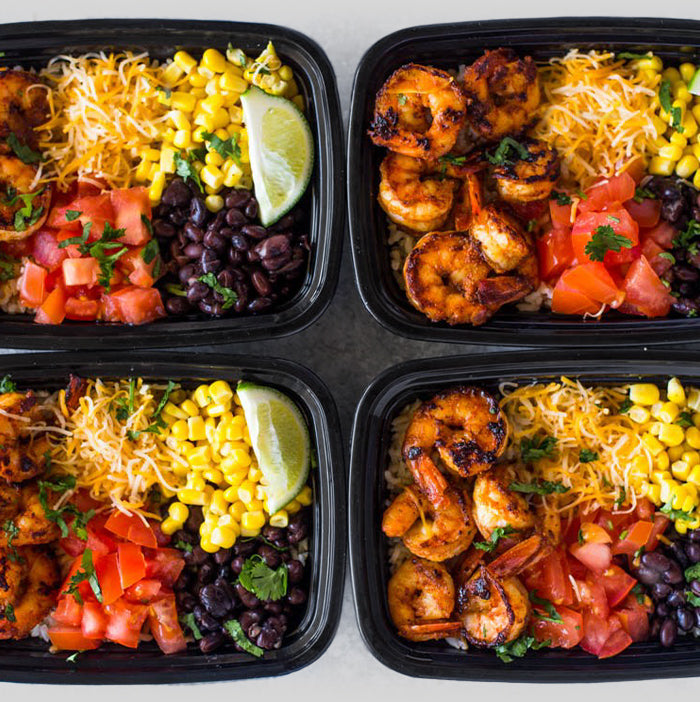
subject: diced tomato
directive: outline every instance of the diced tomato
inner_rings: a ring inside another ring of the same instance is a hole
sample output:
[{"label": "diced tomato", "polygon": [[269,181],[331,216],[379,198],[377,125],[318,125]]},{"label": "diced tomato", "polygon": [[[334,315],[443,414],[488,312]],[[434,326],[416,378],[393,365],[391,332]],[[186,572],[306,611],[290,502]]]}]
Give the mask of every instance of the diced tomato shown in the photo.
[{"label": "diced tomato", "polygon": [[32,247],[31,254],[35,261],[49,271],[53,271],[59,268],[62,262],[68,255],[67,251],[59,248],[59,241],[57,237],[57,233],[48,229],[41,229],[32,236]]},{"label": "diced tomato", "polygon": [[585,543],[598,543],[607,544],[612,542],[612,538],[608,531],[599,525],[593,522],[585,522],[581,524],[581,537]]},{"label": "diced tomato", "polygon": [[574,257],[571,241],[571,228],[554,228],[545,233],[536,240],[538,254],[540,275],[543,280],[549,280],[559,276],[572,264]]},{"label": "diced tomato", "polygon": [[66,217],[67,211],[74,211],[72,202],[68,201],[65,205],[54,205],[50,210],[46,222],[47,227],[55,229],[60,229],[67,232],[71,232],[71,236],[78,233],[82,228],[81,222],[76,218],[69,221]]},{"label": "diced tomato", "polygon": [[69,319],[79,321],[93,321],[97,318],[100,308],[100,304],[97,300],[81,299],[74,297],[67,297],[65,304],[65,316]]},{"label": "diced tomato", "polygon": [[582,619],[583,621],[583,636],[580,645],[587,652],[597,656],[602,650],[610,634],[610,631],[607,618],[595,614],[589,611],[584,611]]},{"label": "diced tomato", "polygon": [[41,306],[47,297],[46,282],[47,272],[45,268],[30,261],[26,263],[18,285],[19,289],[20,298],[22,302],[26,307],[37,308]]},{"label": "diced tomato", "polygon": [[523,573],[523,578],[529,590],[535,591],[537,595],[552,602],[557,605],[568,605],[573,603],[573,592],[569,576],[568,562],[565,555],[561,549],[557,549],[549,555],[542,559],[534,566]]},{"label": "diced tomato", "polygon": [[148,229],[142,218],[151,219],[151,207],[147,189],[143,187],[134,187],[129,189],[114,190],[110,191],[111,202],[115,213],[115,229],[125,228],[125,233],[118,241],[134,246],[140,246],[146,243],[151,238]]},{"label": "diced tomato", "polygon": [[553,313],[576,315],[585,314],[595,314],[601,306],[579,291],[566,284],[562,276],[557,283],[553,291],[551,307]]},{"label": "diced tomato", "polygon": [[643,605],[637,603],[634,597],[628,597],[623,607],[617,610],[616,615],[621,623],[623,628],[630,636],[635,641],[643,641],[647,639],[649,634],[649,617]]},{"label": "diced tomato", "polygon": [[157,541],[158,547],[164,547],[168,546],[171,542],[171,536],[167,535],[162,531],[160,523],[155,522],[151,522],[151,527],[153,531]]},{"label": "diced tomato", "polygon": [[100,269],[97,259],[93,257],[86,257],[82,258],[69,258],[63,261],[62,266],[63,275],[66,286],[91,286],[97,284],[97,279]]},{"label": "diced tomato", "polygon": [[60,324],[65,317],[65,294],[62,287],[58,286],[46,297],[44,302],[35,314],[34,321],[41,324]]},{"label": "diced tomato", "polygon": [[661,221],[656,227],[648,231],[648,235],[660,246],[665,250],[672,249],[672,241],[678,236],[678,232],[672,225],[665,221]]},{"label": "diced tomato", "polygon": [[60,547],[70,556],[74,558],[81,555],[84,551],[86,547],[86,541],[83,540],[72,534],[61,539],[59,543]]},{"label": "diced tomato", "polygon": [[115,219],[114,211],[111,202],[110,193],[104,193],[96,195],[80,197],[73,201],[69,209],[82,213],[78,218],[82,228],[89,223],[91,223],[88,239],[90,241],[95,241],[101,237],[106,223],[113,223]]},{"label": "diced tomato", "polygon": [[535,617],[534,632],[535,638],[539,641],[551,640],[551,647],[558,647],[567,649],[572,648],[580,643],[583,636],[583,619],[581,613],[575,611],[567,607],[558,606],[554,607],[561,618],[562,622],[555,622]]},{"label": "diced tomato", "polygon": [[571,204],[561,205],[558,204],[555,198],[549,200],[550,214],[553,228],[571,229],[571,218]]},{"label": "diced tomato", "polygon": [[93,176],[88,180],[80,177],[75,184],[76,195],[74,196],[79,197],[99,195],[104,190],[108,189],[108,184],[104,179]]},{"label": "diced tomato", "polygon": [[170,594],[162,597],[150,604],[149,611],[149,621],[151,632],[163,653],[170,654],[186,649],[186,641],[179,623],[174,595]]},{"label": "diced tomato", "polygon": [[577,590],[580,601],[583,608],[602,618],[607,618],[609,614],[609,606],[607,596],[604,588],[599,579],[598,574],[587,571],[584,580],[577,580]]},{"label": "diced tomato", "polygon": [[129,601],[144,604],[148,604],[154,600],[159,594],[162,588],[160,580],[154,579],[144,578],[139,581],[125,590],[124,597]]},{"label": "diced tomato", "polygon": [[605,642],[597,656],[601,659],[612,657],[620,653],[633,643],[633,640],[623,628],[613,632]]},{"label": "diced tomato", "polygon": [[636,221],[640,228],[654,228],[658,223],[660,218],[661,206],[661,201],[657,199],[644,199],[640,203],[632,199],[624,203],[625,208],[629,212],[631,217]]},{"label": "diced tomato", "polygon": [[110,554],[100,558],[95,565],[96,572],[102,595],[104,605],[108,605],[118,600],[123,593],[118,563],[117,553],[110,553]]},{"label": "diced tomato", "polygon": [[583,213],[595,211],[599,212],[605,209],[609,210],[619,208],[621,204],[633,198],[635,193],[636,185],[635,181],[627,172],[620,174],[593,186],[585,192],[586,198],[581,200],[578,205],[578,210]]},{"label": "diced tomato", "polygon": [[48,635],[53,646],[59,650],[89,650],[98,648],[100,645],[100,640],[87,639],[83,634],[80,626],[68,626],[59,624],[48,626]]},{"label": "diced tomato", "polygon": [[165,311],[159,291],[153,288],[141,288],[134,286],[129,286],[104,297],[111,299],[109,303],[105,303],[105,308],[116,311],[121,322],[132,324],[143,324],[165,316]]},{"label": "diced tomato", "polygon": [[182,552],[177,549],[165,548],[160,548],[155,551],[148,551],[146,554],[146,578],[155,578],[162,582],[166,587],[172,587],[182,571],[185,564],[182,556]]},{"label": "diced tomato", "polygon": [[103,640],[105,633],[108,619],[101,604],[97,602],[87,602],[84,607],[81,628],[83,636],[88,639]]},{"label": "diced tomato", "polygon": [[618,289],[613,279],[602,263],[594,262],[575,266],[562,274],[561,281],[569,288],[578,292],[594,302],[607,304],[612,307],[618,307],[624,298],[624,294]]},{"label": "diced tomato", "polygon": [[140,517],[134,514],[129,515],[115,509],[110,515],[105,524],[106,529],[126,540],[138,545],[153,548],[157,548],[157,542],[153,531],[149,525],[144,524]]},{"label": "diced tomato", "polygon": [[111,604],[105,605],[104,609],[109,618],[105,634],[106,639],[130,648],[137,648],[142,627],[148,615],[148,606],[128,602],[123,599],[119,599]]},{"label": "diced tomato", "polygon": [[642,315],[649,317],[662,317],[668,315],[673,299],[668,290],[663,284],[645,257],[641,255],[630,267],[622,286],[626,294],[625,301],[636,308]]},{"label": "diced tomato", "polygon": [[646,551],[653,551],[658,545],[658,537],[664,533],[670,521],[667,517],[661,514],[654,514],[654,525],[652,531],[645,548]]},{"label": "diced tomato", "polygon": [[606,529],[614,541],[622,531],[626,530],[634,519],[634,516],[626,513],[617,513],[602,509],[597,512],[594,520],[597,524]]},{"label": "diced tomato", "polygon": [[83,614],[83,607],[77,601],[73,595],[62,595],[59,599],[56,607],[52,615],[53,619],[59,623],[68,626],[79,626],[81,622]]},{"label": "diced tomato", "polygon": [[632,555],[642,547],[646,545],[653,531],[653,522],[649,521],[640,520],[631,525],[624,535],[624,538],[620,538],[613,547],[613,555],[621,554]]},{"label": "diced tomato", "polygon": [[572,242],[574,254],[579,262],[583,263],[591,261],[589,256],[585,251],[586,247],[593,237],[599,227],[611,227],[616,234],[625,237],[629,243],[629,247],[623,248],[618,252],[608,250],[604,255],[604,262],[606,266],[616,265],[633,260],[634,252],[631,250],[639,244],[639,227],[626,210],[622,207],[604,212],[590,212],[578,216],[572,230]]},{"label": "diced tomato", "polygon": [[125,589],[134,584],[146,576],[146,566],[144,557],[140,546],[132,543],[120,543],[118,546],[118,563],[121,582],[121,586]]},{"label": "diced tomato", "polygon": [[87,529],[88,537],[86,546],[95,554],[102,556],[106,555],[115,551],[117,547],[116,541],[112,539],[110,534],[101,526],[94,526],[90,522]]},{"label": "diced tomato", "polygon": [[134,285],[141,287],[151,287],[154,282],[153,272],[158,258],[154,257],[150,263],[146,263],[143,257],[144,246],[130,250],[119,259],[119,266],[127,275],[130,282]]},{"label": "diced tomato", "polygon": [[600,577],[600,580],[605,590],[609,605],[611,608],[616,606],[624,600],[638,581],[616,565],[611,565],[608,569],[604,571]]},{"label": "diced tomato", "polygon": [[582,544],[572,544],[569,549],[573,556],[584,564],[587,568],[596,573],[601,573],[607,569],[610,565],[612,557],[611,549],[607,544],[599,543],[586,543]]},{"label": "diced tomato", "polygon": [[636,504],[635,513],[640,520],[652,521],[655,511],[655,507],[649,499],[645,498],[638,498]]}]

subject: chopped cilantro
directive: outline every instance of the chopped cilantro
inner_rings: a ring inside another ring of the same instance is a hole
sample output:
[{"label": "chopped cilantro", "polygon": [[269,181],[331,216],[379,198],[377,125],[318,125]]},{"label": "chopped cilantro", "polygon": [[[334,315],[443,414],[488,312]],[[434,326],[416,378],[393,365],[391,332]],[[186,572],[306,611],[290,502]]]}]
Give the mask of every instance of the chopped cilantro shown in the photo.
[{"label": "chopped cilantro", "polygon": [[232,620],[225,621],[224,627],[235,643],[245,651],[256,657],[262,657],[264,652],[261,648],[251,642],[247,637],[243,629],[238,620]]},{"label": "chopped cilantro", "polygon": [[210,147],[225,159],[230,158],[240,165],[241,149],[238,143],[238,133],[234,134],[228,140],[223,140],[214,134],[204,131],[202,134],[203,139],[209,142]]},{"label": "chopped cilantro", "polygon": [[17,194],[13,200],[12,205],[19,199],[24,205],[15,212],[13,224],[15,231],[21,232],[26,231],[27,227],[36,224],[45,211],[43,206],[34,209],[32,201],[46,189],[42,187],[41,189],[33,193]]},{"label": "chopped cilantro", "polygon": [[639,186],[635,189],[635,193],[633,198],[637,203],[641,203],[645,199],[658,199],[655,193],[647,188]]},{"label": "chopped cilantro", "polygon": [[11,380],[11,375],[7,374],[0,379],[0,393],[9,393],[17,391],[17,386],[15,382]]},{"label": "chopped cilantro", "polygon": [[42,159],[41,154],[34,151],[27,145],[22,143],[14,132],[10,132],[10,133],[6,140],[7,144],[18,158],[25,164],[34,164],[39,163]]},{"label": "chopped cilantro", "polygon": [[556,622],[561,622],[563,621],[561,616],[556,609],[552,602],[549,601],[538,596],[534,590],[529,593],[529,598],[532,603],[544,609],[547,615],[535,612],[535,616],[545,621]]},{"label": "chopped cilantro", "polygon": [[6,536],[7,540],[7,547],[10,552],[9,557],[10,561],[21,564],[22,560],[13,544],[14,539],[19,535],[20,531],[12,519],[8,519],[2,524],[2,529]]},{"label": "chopped cilantro", "polygon": [[84,651],[76,651],[74,652],[65,658],[66,662],[73,663],[75,663],[78,655]]},{"label": "chopped cilantro", "polygon": [[66,221],[70,222],[74,221],[79,218],[82,214],[82,212],[81,211],[73,210],[66,210],[65,215],[64,214]]},{"label": "chopped cilantro", "polygon": [[677,237],[673,239],[672,244],[674,247],[687,249],[690,253],[695,253],[694,248],[697,249],[697,243],[696,238],[700,237],[700,222],[694,219],[689,221],[686,229],[679,233]]},{"label": "chopped cilantro", "polygon": [[557,439],[550,436],[542,438],[534,437],[531,439],[523,439],[521,443],[521,455],[524,462],[529,463],[547,457],[552,457],[557,443]]},{"label": "chopped cilantro", "polygon": [[488,552],[494,551],[500,539],[508,535],[515,533],[515,531],[511,526],[507,525],[506,527],[496,527],[492,532],[488,541],[474,542],[473,544],[476,549]]},{"label": "chopped cilantro", "polygon": [[671,126],[674,130],[680,134],[682,134],[685,130],[681,123],[682,117],[681,107],[671,107]]},{"label": "chopped cilantro", "polygon": [[8,603],[0,613],[0,619],[5,618],[8,622],[12,623],[16,622],[16,618],[14,608],[12,604]]},{"label": "chopped cilantro", "polygon": [[256,554],[246,559],[238,579],[243,587],[263,601],[276,601],[282,598],[287,593],[288,579],[286,564],[282,563],[277,569],[270,569],[259,555]]},{"label": "chopped cilantro", "polygon": [[631,248],[632,244],[629,238],[616,233],[611,225],[601,225],[596,228],[591,239],[586,245],[584,251],[591,261],[603,261],[606,252],[609,251],[619,252],[622,248]]},{"label": "chopped cilantro", "polygon": [[579,458],[579,463],[589,463],[598,460],[599,456],[597,452],[585,448],[580,451]]},{"label": "chopped cilantro", "polygon": [[538,650],[544,647],[551,645],[551,640],[537,642],[533,636],[529,635],[522,635],[521,637],[509,643],[499,645],[494,648],[496,654],[501,661],[505,663],[510,663],[515,658],[520,658],[524,656],[529,649],[534,650]]},{"label": "chopped cilantro", "polygon": [[618,410],[620,414],[626,414],[633,405],[633,404],[629,398],[625,398],[621,404],[619,410]]},{"label": "chopped cilantro", "polygon": [[193,546],[190,544],[178,538],[174,545],[178,549],[190,553],[193,551]]},{"label": "chopped cilantro", "polygon": [[188,628],[191,632],[195,641],[202,640],[203,636],[199,628],[196,623],[194,613],[191,612],[186,614],[181,614],[178,619],[184,628]]},{"label": "chopped cilantro", "polygon": [[695,607],[700,607],[700,596],[696,595],[693,591],[686,591],[685,593],[686,599],[688,603]]},{"label": "chopped cilantro", "polygon": [[643,59],[652,56],[651,52],[647,52],[646,54],[638,54],[630,52],[620,52],[616,54],[616,58],[620,59],[637,60]]},{"label": "chopped cilantro", "polygon": [[692,416],[690,412],[686,411],[682,411],[678,416],[674,422],[674,424],[678,425],[685,428],[689,427],[693,425]]},{"label": "chopped cilantro", "polygon": [[181,153],[175,153],[174,160],[176,170],[176,174],[183,178],[184,181],[190,180],[195,183],[201,192],[204,192],[204,188],[201,181],[199,174],[193,165],[193,161],[197,159],[193,153],[179,152]]},{"label": "chopped cilantro", "polygon": [[674,521],[692,521],[693,519],[690,513],[682,510],[673,509],[670,502],[661,507],[660,511],[667,515]]},{"label": "chopped cilantro", "polygon": [[80,568],[70,579],[67,590],[62,593],[72,595],[79,604],[83,604],[83,600],[78,588],[80,583],[87,581],[99,603],[103,602],[102,592],[98,580],[94,566],[91,549],[86,548],[82,555]]},{"label": "chopped cilantro", "polygon": [[695,579],[700,579],[700,562],[685,569],[684,574],[686,581],[691,581]]},{"label": "chopped cilantro", "polygon": [[232,289],[221,285],[212,271],[199,277],[198,280],[204,283],[216,292],[220,294],[224,297],[224,301],[222,305],[222,309],[229,309],[234,305],[238,298],[237,293]]},{"label": "chopped cilantro", "polygon": [[528,494],[547,495],[555,493],[559,494],[568,492],[570,490],[560,482],[554,482],[543,480],[539,480],[532,483],[525,483],[511,482],[508,488],[514,491]]},{"label": "chopped cilantro", "polygon": [[502,138],[498,146],[492,154],[487,153],[486,157],[489,162],[494,165],[500,165],[511,164],[515,161],[512,159],[530,161],[532,156],[526,147],[510,136]]},{"label": "chopped cilantro", "polygon": [[670,113],[672,108],[671,89],[671,83],[669,79],[664,79],[661,83],[659,89],[659,101],[662,107],[665,112]]},{"label": "chopped cilantro", "polygon": [[401,106],[405,105],[407,101],[407,96],[399,92],[398,97],[398,104]]},{"label": "chopped cilantro", "polygon": [[664,259],[669,261],[671,264],[675,264],[676,260],[674,256],[669,252],[666,251],[659,253],[658,256]]},{"label": "chopped cilantro", "polygon": [[638,582],[632,589],[631,591],[635,596],[636,599],[639,604],[644,604],[646,599],[645,594],[640,584]]},{"label": "chopped cilantro", "polygon": [[572,201],[571,197],[565,193],[556,191],[552,191],[550,198],[556,200],[557,204],[562,206],[567,205],[571,205]]},{"label": "chopped cilantro", "polygon": [[626,490],[624,486],[619,486],[619,494],[614,503],[615,507],[620,507],[625,502],[626,498]]}]

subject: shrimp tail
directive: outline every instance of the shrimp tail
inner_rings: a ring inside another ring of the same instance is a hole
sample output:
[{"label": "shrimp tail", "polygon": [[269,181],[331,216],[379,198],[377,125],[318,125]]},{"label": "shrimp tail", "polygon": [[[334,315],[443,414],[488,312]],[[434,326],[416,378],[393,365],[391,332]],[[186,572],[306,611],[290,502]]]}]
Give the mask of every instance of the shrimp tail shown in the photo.
[{"label": "shrimp tail", "polygon": [[519,300],[525,295],[532,291],[533,287],[531,281],[520,275],[513,276],[498,276],[482,280],[478,285],[476,294],[479,303],[488,306],[496,305],[500,307],[505,304]]}]

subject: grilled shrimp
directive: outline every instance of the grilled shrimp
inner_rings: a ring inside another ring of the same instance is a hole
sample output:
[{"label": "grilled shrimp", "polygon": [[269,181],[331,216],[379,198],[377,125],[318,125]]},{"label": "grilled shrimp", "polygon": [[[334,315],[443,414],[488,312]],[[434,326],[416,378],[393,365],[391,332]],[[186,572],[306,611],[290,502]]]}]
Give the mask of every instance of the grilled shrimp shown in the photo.
[{"label": "grilled shrimp", "polygon": [[57,591],[61,583],[59,568],[54,558],[46,551],[38,547],[25,547],[16,550],[16,555],[4,549],[0,549],[0,628],[0,639],[22,639],[49,614],[56,601]]},{"label": "grilled shrimp", "polygon": [[511,480],[507,475],[505,467],[498,467],[478,475],[474,484],[473,493],[473,515],[474,521],[481,535],[488,540],[495,529],[509,527],[516,532],[533,529],[535,525],[535,517],[526,499],[519,493],[512,491],[509,487]]},{"label": "grilled shrimp", "polygon": [[48,114],[47,92],[43,89],[37,88],[30,89],[30,86],[40,83],[39,77],[23,71],[14,70],[0,71],[0,153],[11,153],[11,148],[7,143],[7,138],[13,133],[21,143],[26,145],[35,151],[37,147],[37,137],[34,129],[46,121]]},{"label": "grilled shrimp", "polygon": [[464,90],[467,100],[467,116],[471,125],[480,136],[489,141],[497,140],[506,135],[521,131],[531,119],[540,101],[540,93],[535,62],[530,56],[520,60],[512,49],[500,48],[492,51],[488,51],[464,71]]},{"label": "grilled shrimp", "polygon": [[447,480],[434,463],[431,454],[435,450],[448,468],[462,477],[468,477],[490,468],[506,448],[508,427],[506,419],[494,397],[481,389],[463,386],[443,391],[421,405],[416,411],[407,429],[402,449],[402,455],[416,482],[431,503],[438,506],[442,497],[447,492]]},{"label": "grilled shrimp", "polygon": [[[32,478],[40,474],[45,468],[45,460],[38,451],[37,447],[21,443],[21,433],[24,423],[21,419],[0,414],[0,479],[9,482],[21,482]],[[14,392],[0,395],[0,410],[13,415],[32,418],[37,410],[35,396],[31,393],[23,394]],[[36,446],[44,446],[45,439],[35,441]]]},{"label": "grilled shrimp", "polygon": [[524,630],[530,620],[531,608],[527,591],[516,576],[499,577],[493,574],[489,566],[482,565],[459,591],[457,596],[458,612],[467,640],[474,645],[489,647],[494,647],[515,640]]},{"label": "grilled shrimp", "polygon": [[412,558],[404,562],[389,580],[388,587],[388,603],[391,617],[400,635],[412,641],[424,641],[458,635],[462,625],[455,621],[449,621],[455,606],[455,590],[453,580],[446,568],[440,564],[416,558]]},{"label": "grilled shrimp", "polygon": [[439,509],[435,509],[427,499],[411,488],[406,488],[383,513],[382,529],[388,537],[402,537],[404,545],[415,555],[433,561],[443,561],[453,557],[469,548],[476,533],[470,511],[472,502],[467,492],[449,487]]},{"label": "grilled shrimp", "polygon": [[541,141],[527,139],[520,142],[527,150],[529,155],[528,159],[519,159],[513,162],[509,161],[496,167],[493,172],[500,197],[507,202],[520,203],[541,200],[549,197],[560,173],[558,155],[556,151],[548,147]]},{"label": "grilled shrimp", "polygon": [[375,144],[404,155],[423,159],[438,158],[451,150],[465,121],[465,100],[460,86],[449,74],[436,68],[413,64],[406,64],[395,71],[387,80],[377,94],[375,104],[375,111],[369,134]]},{"label": "grilled shrimp", "polygon": [[[10,521],[15,528],[11,531],[7,529],[0,530],[0,548],[8,546],[8,540],[13,547],[46,544],[50,543],[60,538],[60,530],[57,524],[48,519],[39,498],[39,488],[35,481],[31,481],[20,486],[14,485],[0,485],[0,516],[4,525]],[[13,530],[17,535],[11,536]]]},{"label": "grilled shrimp", "polygon": [[[0,155],[0,241],[9,241],[23,239],[27,237],[42,226],[47,217],[51,201],[51,189],[44,186],[38,190],[32,191],[32,185],[37,173],[36,167],[30,164],[25,164],[17,157],[13,155]],[[19,211],[28,207],[32,211],[24,218],[21,227],[15,222],[16,216]],[[30,196],[22,199],[21,195]]]},{"label": "grilled shrimp", "polygon": [[431,162],[394,153],[388,153],[380,167],[381,178],[378,198],[379,204],[393,222],[415,231],[426,232],[440,229],[447,219],[453,206],[454,194],[458,184],[456,180],[442,177],[438,168]]},{"label": "grilled shrimp", "polygon": [[481,251],[490,267],[497,273],[505,273],[514,269],[534,248],[532,241],[516,219],[496,205],[487,205],[474,218],[469,230],[470,235],[479,243]]}]

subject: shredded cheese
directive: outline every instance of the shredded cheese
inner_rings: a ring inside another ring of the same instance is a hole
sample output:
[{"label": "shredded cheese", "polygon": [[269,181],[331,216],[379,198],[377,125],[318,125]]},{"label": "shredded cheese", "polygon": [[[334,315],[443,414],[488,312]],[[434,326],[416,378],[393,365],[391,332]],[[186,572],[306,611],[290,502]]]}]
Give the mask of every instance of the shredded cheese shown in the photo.
[{"label": "shredded cheese", "polygon": [[[506,414],[512,430],[510,456],[514,460],[524,439],[554,437],[557,441],[553,456],[538,459],[529,467],[518,466],[519,481],[530,482],[538,479],[561,483],[569,488],[568,492],[556,495],[557,500],[547,500],[545,505],[568,517],[577,508],[587,511],[600,507],[620,512],[630,512],[636,507],[636,494],[631,480],[632,461],[642,455],[651,466],[652,457],[642,441],[638,426],[628,416],[619,413],[618,409],[626,397],[626,388],[605,386],[585,387],[579,382],[562,377],[561,381],[517,387],[503,385],[501,406]],[[582,463],[579,456],[583,448],[598,454],[595,460]]]},{"label": "shredded cheese", "polygon": [[151,62],[146,53],[136,54],[129,52],[115,54],[100,52],[75,57],[64,55],[55,57],[39,74],[43,82],[31,87],[47,89],[50,120],[38,128],[40,148],[48,158],[40,182],[55,181],[61,190],[66,190],[72,181],[85,175],[104,180],[110,188],[129,188],[133,183],[135,170],[142,150],[161,140],[168,109],[158,101],[158,88],[163,86],[162,70],[156,62]]},{"label": "shredded cheese", "polygon": [[[122,511],[139,513],[148,516],[157,516],[146,511],[150,490],[157,486],[165,497],[172,497],[185,482],[181,472],[174,467],[180,465],[181,459],[175,451],[167,446],[165,438],[166,429],[160,433],[143,431],[152,424],[152,418],[158,403],[158,391],[164,388],[146,384],[140,378],[135,382],[134,411],[126,420],[117,419],[115,412],[116,402],[129,399],[129,384],[127,380],[103,381],[98,379],[89,381],[87,392],[80,400],[78,408],[67,416],[61,410],[66,408],[64,400],[58,392],[47,402],[54,405],[61,429],[65,430],[60,437],[50,437],[52,466],[60,472],[72,475],[76,478],[76,487],[88,489],[92,497]],[[136,438],[129,433],[140,431]]]},{"label": "shredded cheese", "polygon": [[644,71],[637,71],[622,60],[616,60],[613,53],[591,51],[585,54],[574,48],[561,58],[552,58],[546,66],[540,68],[540,78],[545,97],[538,111],[539,120],[531,134],[559,151],[562,164],[562,177],[565,183],[575,188],[587,188],[602,177],[609,178],[627,169],[637,158],[645,159],[654,152],[653,140],[658,136],[653,120],[657,87],[661,77]]}]

